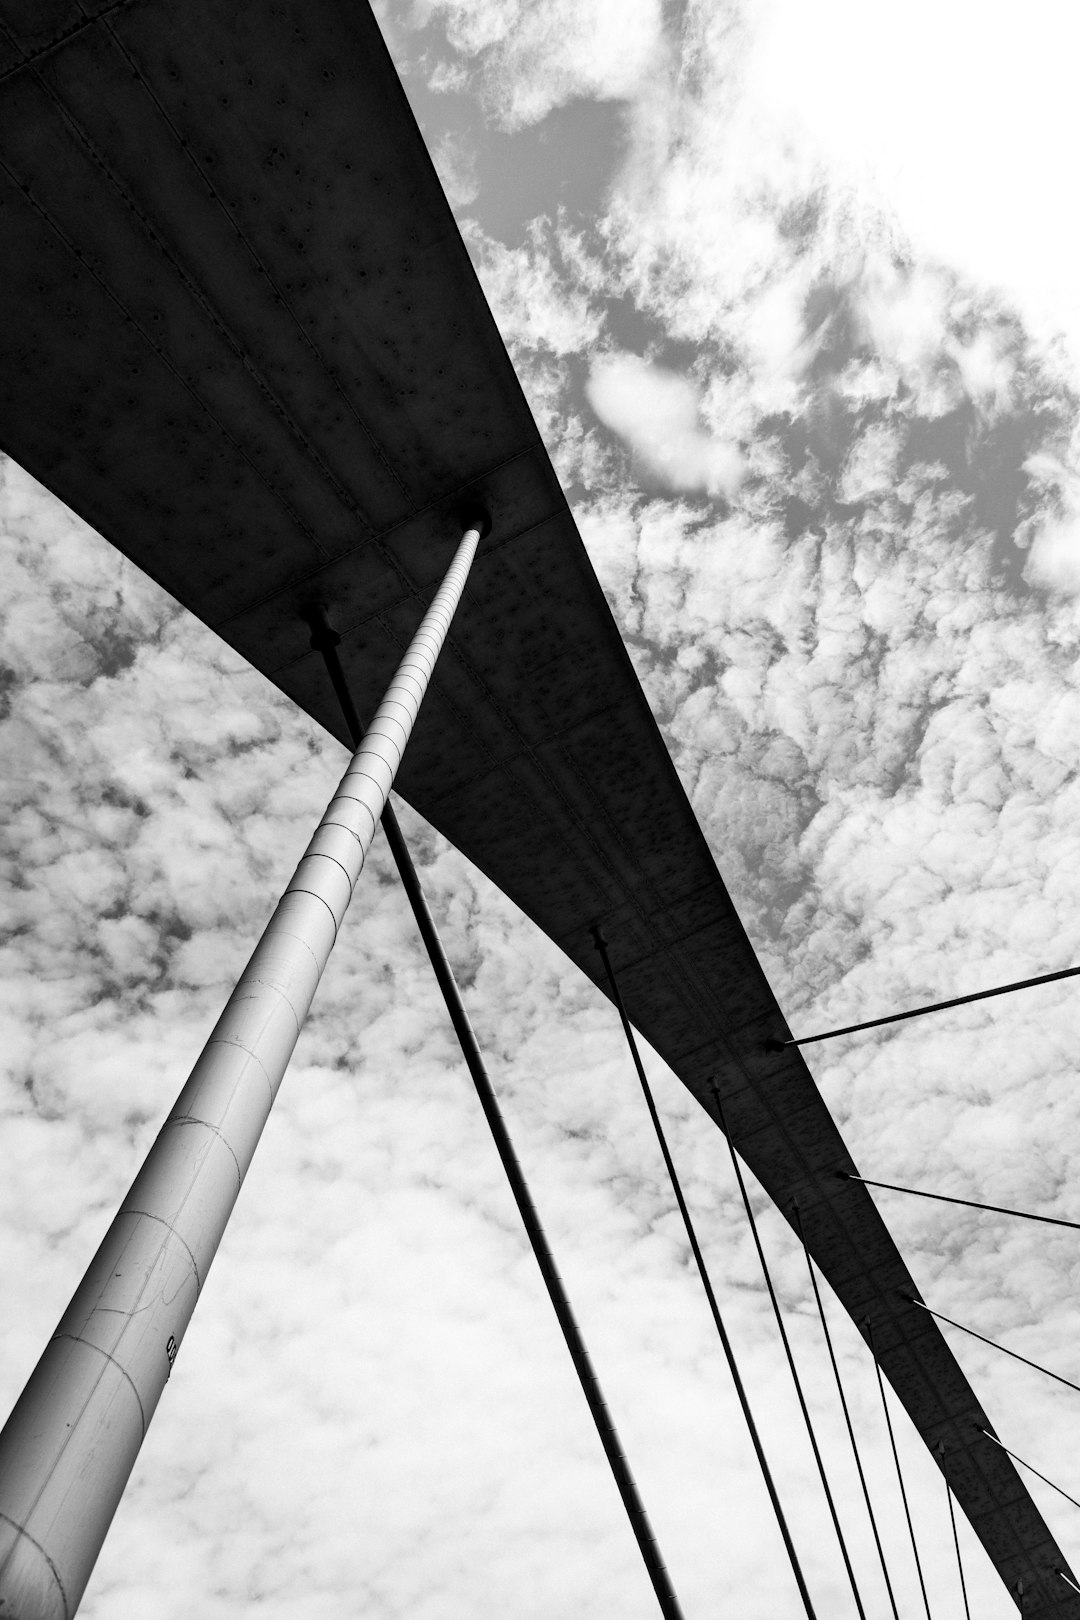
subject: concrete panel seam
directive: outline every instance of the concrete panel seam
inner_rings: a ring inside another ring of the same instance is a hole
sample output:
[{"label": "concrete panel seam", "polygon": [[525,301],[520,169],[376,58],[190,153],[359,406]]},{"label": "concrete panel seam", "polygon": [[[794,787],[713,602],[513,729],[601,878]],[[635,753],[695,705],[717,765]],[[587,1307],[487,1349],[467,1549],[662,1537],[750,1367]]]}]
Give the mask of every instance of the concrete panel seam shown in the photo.
[{"label": "concrete panel seam", "polygon": [[108,281],[78,249],[60,224],[35,196],[31,188],[23,185],[7,163],[0,163],[14,185],[80,267],[90,275],[106,299],[117,307],[125,323],[135,331],[223,439],[250,469],[254,477],[280,506],[325,562],[330,559],[317,536],[285,497],[256,465],[251,455],[228,429],[223,421],[174,362],[166,350],[153,336],[114,290]]},{"label": "concrete panel seam", "polygon": [[20,60],[0,74],[0,86],[20,72],[34,67],[36,63],[99,24],[107,15],[132,4],[132,0],[112,0],[112,3],[91,17],[83,16],[79,22],[58,34],[46,44],[31,52],[23,54]]},{"label": "concrete panel seam", "polygon": [[[97,15],[104,20],[104,28],[136,77],[180,148],[214,199],[272,292],[275,301],[288,315],[304,343],[331,380],[340,398],[367,440],[373,454],[402,495],[409,496],[403,480],[368,422],[357,408],[352,394],[319,348],[243,229],[204,165],[200,163],[190,144],[183,139],[179,130],[130,51],[108,21],[108,16],[129,0],[116,0]],[[369,540],[373,538],[375,532],[371,523],[360,518]]]},{"label": "concrete panel seam", "polygon": [[[122,175],[114,171],[61,94],[37,74],[39,84],[57,109],[60,119],[106,179],[120,203],[134,217],[147,240],[168,265],[214,332],[232,354],[301,453],[311,460],[341,504],[370,535],[374,530],[354,497],[319,452],[307,432],[252,359],[245,345],[236,337],[214,301],[175,252],[128,189]],[[312,527],[293,511],[292,516],[320,554],[329,561],[330,555]],[[249,457],[251,466],[284,505],[289,504]]]}]

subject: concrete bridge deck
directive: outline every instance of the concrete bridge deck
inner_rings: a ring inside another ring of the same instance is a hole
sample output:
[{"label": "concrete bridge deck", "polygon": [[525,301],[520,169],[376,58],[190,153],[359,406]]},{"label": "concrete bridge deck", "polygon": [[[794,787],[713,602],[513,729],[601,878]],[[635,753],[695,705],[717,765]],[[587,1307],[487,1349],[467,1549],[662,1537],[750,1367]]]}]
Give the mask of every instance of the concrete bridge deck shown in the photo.
[{"label": "concrete bridge deck", "polygon": [[399,790],[596,980],[589,924],[603,924],[633,1020],[708,1111],[710,1076],[718,1077],[734,1142],[784,1213],[797,1196],[814,1256],[856,1322],[869,1318],[888,1378],[930,1447],[944,1441],[947,1478],[1010,1590],[1023,1580],[1027,1616],[1080,1620],[1080,1602],[1054,1571],[1068,1567],[1009,1458],[975,1429],[992,1427],[933,1320],[899,1298],[916,1287],[866,1191],[833,1175],[853,1163],[800,1055],[764,1049],[786,1027],[672,765],[589,562],[374,20],[362,0],[284,0],[240,8],[193,0],[0,0],[0,118],[4,131],[0,201],[0,445],[343,741],[337,706],[298,612],[316,598],[332,605],[360,712],[369,710],[443,567],[464,498],[481,498],[495,518],[399,780]]}]

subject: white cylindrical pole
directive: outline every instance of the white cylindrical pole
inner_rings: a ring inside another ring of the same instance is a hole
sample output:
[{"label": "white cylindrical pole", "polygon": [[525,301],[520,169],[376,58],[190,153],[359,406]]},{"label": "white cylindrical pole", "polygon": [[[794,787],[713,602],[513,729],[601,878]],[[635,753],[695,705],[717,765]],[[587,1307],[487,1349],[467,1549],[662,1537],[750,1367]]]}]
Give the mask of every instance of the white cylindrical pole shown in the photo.
[{"label": "white cylindrical pole", "polygon": [[72,1620],[177,1352],[348,905],[480,539],[480,528],[470,527],[294,875],[189,1078],[0,1437],[0,1617],[4,1620]]}]

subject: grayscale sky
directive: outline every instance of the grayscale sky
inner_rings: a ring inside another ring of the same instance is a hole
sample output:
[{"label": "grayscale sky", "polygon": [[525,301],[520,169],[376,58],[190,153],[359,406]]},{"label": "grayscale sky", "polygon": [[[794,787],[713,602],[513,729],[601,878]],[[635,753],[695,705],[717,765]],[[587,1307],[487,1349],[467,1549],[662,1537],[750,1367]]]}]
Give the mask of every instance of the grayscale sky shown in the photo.
[{"label": "grayscale sky", "polygon": [[[1060,1],[912,0],[903,9],[842,0],[380,0],[377,11],[481,278],[683,781],[790,1022],[803,1030],[1080,962],[1080,553],[1077,434],[1080,364],[1073,79],[1080,25]],[[655,1607],[383,849],[371,864],[85,1602],[86,1619],[445,1620],[650,1620]],[[1,464],[3,852],[0,1079],[0,1406],[13,1401],[199,1049],[341,770],[344,753],[14,465]],[[795,1620],[800,1611],[609,1006],[455,851],[404,815],[519,1145],[689,1619]],[[1069,983],[810,1051],[813,1071],[864,1173],[1049,1213],[1080,1213],[1077,991]],[[854,1613],[775,1340],[722,1141],[655,1059],[657,1092],[820,1609],[831,1620]],[[883,1210],[929,1302],[1073,1378],[1080,1377],[1074,1236],[881,1194]],[[1077,1396],[955,1334],[955,1349],[1008,1444],[1077,1495]],[[799,1257],[783,1221],[756,1198],[872,1614],[885,1612]],[[920,1609],[871,1367],[833,1306],[838,1340],[906,1619]],[[902,1418],[898,1428],[936,1615],[961,1612],[941,1479]],[[964,1530],[973,1614],[1003,1620],[1016,1608]],[[1077,1511],[1034,1480],[1030,1487],[1065,1549],[1077,1549]]]}]

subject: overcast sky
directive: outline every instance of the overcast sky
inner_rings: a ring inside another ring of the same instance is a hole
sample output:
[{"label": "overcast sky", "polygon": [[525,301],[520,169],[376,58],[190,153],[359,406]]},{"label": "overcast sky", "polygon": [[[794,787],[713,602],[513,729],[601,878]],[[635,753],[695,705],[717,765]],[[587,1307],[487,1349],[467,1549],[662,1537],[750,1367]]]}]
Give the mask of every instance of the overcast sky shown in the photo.
[{"label": "overcast sky", "polygon": [[[792,1026],[805,1030],[1080,962],[1080,534],[1077,517],[1080,298],[1075,283],[1073,20],[1062,4],[771,0],[382,0],[377,10],[475,262],[687,790]],[[655,1605],[382,846],[378,845],[81,1612],[90,1620],[294,1620],[647,1619]],[[1,465],[4,844],[0,1406],[14,1400],[179,1087],[341,772],[343,751],[10,462]],[[549,1231],[689,1619],[794,1620],[800,1611],[609,1007],[467,862],[404,814]],[[820,1086],[865,1174],[1064,1215],[1080,1212],[1076,989],[1067,984],[809,1051]],[[722,1139],[654,1060],[658,1094],[822,1617],[854,1614],[780,1360]],[[1078,1379],[1074,1236],[881,1194],[883,1210],[929,1303]],[[1077,1396],[955,1334],[955,1350],[1007,1443],[1077,1495]],[[836,1415],[802,1266],[783,1221],[757,1200],[873,1618],[887,1612]],[[833,1307],[852,1402],[880,1501],[903,1620],[921,1612],[870,1364]],[[941,1479],[902,1418],[898,1426],[936,1617],[962,1613]],[[1016,1609],[965,1529],[966,1576],[978,1620],[1002,1620]],[[1077,1550],[1078,1511],[1032,1480],[1031,1489],[1066,1552]]]}]

